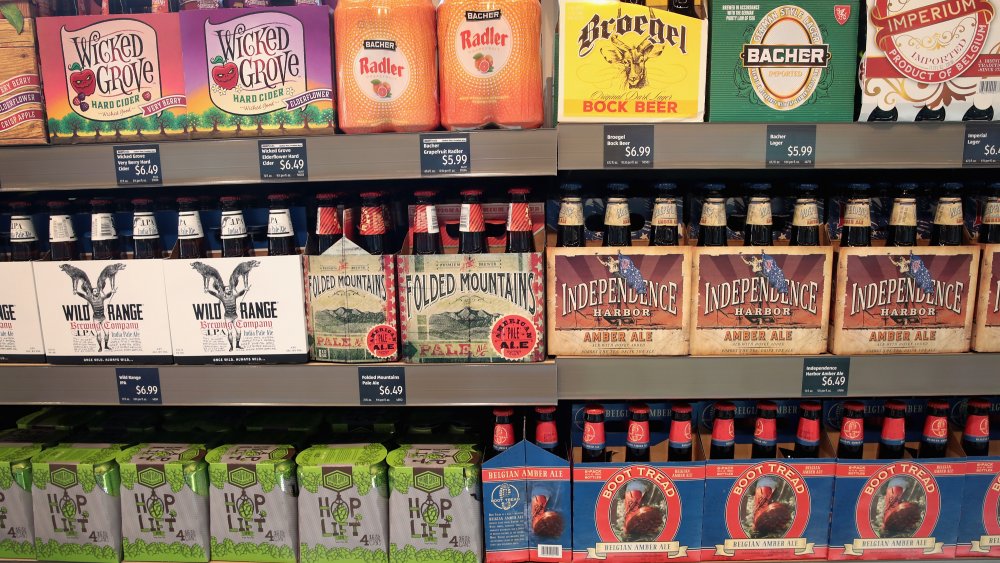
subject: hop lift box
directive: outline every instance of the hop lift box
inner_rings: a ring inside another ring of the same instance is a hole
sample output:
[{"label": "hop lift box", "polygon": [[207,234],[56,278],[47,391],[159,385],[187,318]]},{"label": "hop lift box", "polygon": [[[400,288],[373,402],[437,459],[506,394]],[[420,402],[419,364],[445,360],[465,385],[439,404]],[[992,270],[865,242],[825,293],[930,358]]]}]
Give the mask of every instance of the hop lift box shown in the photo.
[{"label": "hop lift box", "polygon": [[[735,401],[735,454],[732,460],[707,460],[707,467],[702,559],[718,561],[744,560],[826,559],[828,548],[829,516],[832,499],[836,464],[835,453],[818,420],[819,458],[797,459],[793,457],[798,420],[798,400],[778,401],[777,426],[779,459],[750,459],[754,434],[755,406],[753,401]],[[701,413],[702,443],[704,451],[710,451],[714,409],[709,405]]]},{"label": "hop lift box", "polygon": [[32,467],[31,458],[39,453],[43,446],[36,443],[18,443],[0,443],[0,532],[4,537],[0,544],[0,557],[7,559],[35,559],[35,539],[32,498]]},{"label": "hop lift box", "polygon": [[30,0],[6,1],[1,3],[9,17],[0,17],[0,145],[43,144],[47,142],[41,83],[38,66],[37,47],[35,31],[37,16],[47,15],[47,4],[38,5]]},{"label": "hop lift box", "polygon": [[[647,198],[630,198],[628,220],[632,234],[632,247],[602,247],[605,205],[600,199],[585,199],[583,203],[585,247],[563,248],[555,246],[560,210],[560,201],[550,201],[547,208],[548,238],[547,256],[548,352],[555,355],[629,355],[634,356],[685,355],[689,353],[689,313],[684,309],[689,302],[692,249],[686,246],[648,246],[653,215]],[[679,206],[674,217],[681,217]]]},{"label": "hop lift box", "polygon": [[[4,297],[0,301],[0,363],[45,363],[45,349],[34,280],[34,268],[31,262],[1,262],[0,267],[0,277],[7,280],[18,280],[14,283],[9,283],[4,291]],[[39,235],[34,226],[39,221],[31,221],[26,216],[26,220],[12,220],[11,239],[24,241],[39,240]],[[0,21],[0,28],[5,25],[5,21]]]},{"label": "hop lift box", "polygon": [[642,463],[625,462],[627,417],[625,404],[604,403],[606,414],[606,444],[611,460],[607,462],[582,462],[584,404],[573,405],[573,561],[600,559],[613,563],[623,561],[664,562],[701,561],[703,507],[705,488],[705,459],[697,433],[692,436],[693,462],[668,462],[667,430],[671,412],[666,404],[650,403],[650,462]]},{"label": "hop lift box", "polygon": [[[438,223],[445,255],[407,255],[411,242],[397,258],[399,308],[403,358],[410,362],[540,362],[546,359],[544,332],[545,322],[543,252],[503,253],[509,203],[482,203],[490,254],[457,254],[461,204],[436,205]],[[533,202],[529,207],[535,248],[540,250],[544,246],[543,204]],[[411,226],[415,207],[410,207]],[[412,241],[412,231],[406,239]]]},{"label": "hop lift box", "polygon": [[[955,557],[959,520],[968,507],[963,501],[967,462],[955,432],[948,431],[947,458],[916,458],[924,425],[924,399],[907,400],[905,458],[896,460],[878,460],[877,455],[885,399],[867,399],[861,401],[865,406],[864,430],[856,429],[858,437],[864,440],[863,459],[838,459],[837,464],[828,560],[862,559],[867,560],[950,559]],[[831,401],[823,405],[831,443],[839,442],[843,402]]]},{"label": "hop lift box", "polygon": [[[968,457],[966,464],[966,476],[963,507],[959,528],[957,544],[957,557],[997,557],[1000,553],[1000,469],[1000,427],[997,416],[1000,406],[997,396],[989,399],[991,406],[988,419],[990,447],[989,455],[981,457]],[[964,429],[966,421],[965,404],[962,400],[952,410],[953,418],[958,418],[959,427]],[[976,427],[981,427],[981,421]]]}]

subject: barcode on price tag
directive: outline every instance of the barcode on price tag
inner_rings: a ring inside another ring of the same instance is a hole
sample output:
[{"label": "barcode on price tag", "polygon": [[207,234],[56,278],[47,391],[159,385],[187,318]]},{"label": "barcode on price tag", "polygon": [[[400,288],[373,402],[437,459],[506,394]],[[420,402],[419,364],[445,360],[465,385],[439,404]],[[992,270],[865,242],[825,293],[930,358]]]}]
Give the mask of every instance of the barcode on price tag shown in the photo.
[{"label": "barcode on price tag", "polygon": [[118,390],[119,404],[162,404],[162,393],[158,368],[116,368],[116,379]]},{"label": "barcode on price tag", "polygon": [[471,170],[471,147],[469,133],[433,133],[420,135],[421,151],[420,155],[421,175],[468,174]]},{"label": "barcode on price tag", "polygon": [[113,147],[116,181],[119,186],[150,185],[162,184],[162,171],[159,144],[149,144],[147,145],[122,145]]}]

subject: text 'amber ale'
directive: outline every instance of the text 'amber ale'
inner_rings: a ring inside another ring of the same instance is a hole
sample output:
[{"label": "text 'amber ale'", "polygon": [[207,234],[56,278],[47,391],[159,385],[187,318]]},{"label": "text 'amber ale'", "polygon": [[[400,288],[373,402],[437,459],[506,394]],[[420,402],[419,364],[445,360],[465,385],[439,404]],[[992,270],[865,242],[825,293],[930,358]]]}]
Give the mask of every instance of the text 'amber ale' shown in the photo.
[{"label": "text 'amber ale'", "polygon": [[674,183],[659,183],[654,186],[655,195],[651,223],[650,246],[677,246],[679,242],[679,232],[678,203],[675,194],[678,186]]}]

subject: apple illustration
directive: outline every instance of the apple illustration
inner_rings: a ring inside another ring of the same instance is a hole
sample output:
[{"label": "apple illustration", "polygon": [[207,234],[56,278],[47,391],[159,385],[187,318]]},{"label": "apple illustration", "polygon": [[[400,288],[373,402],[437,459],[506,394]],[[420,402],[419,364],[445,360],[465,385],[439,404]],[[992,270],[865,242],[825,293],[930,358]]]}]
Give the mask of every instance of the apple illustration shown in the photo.
[{"label": "apple illustration", "polygon": [[151,92],[147,91],[142,92],[142,97],[144,101],[150,101],[152,97],[152,96]]},{"label": "apple illustration", "polygon": [[236,87],[239,78],[237,66],[232,62],[227,62],[220,56],[216,56],[210,61],[213,65],[211,72],[211,76],[214,82],[220,87],[226,90],[230,90]]},{"label": "apple illustration", "polygon": [[75,63],[68,68],[72,71],[69,77],[71,86],[78,95],[88,96],[93,95],[96,89],[96,77],[94,72],[89,69],[83,69],[79,63]]}]

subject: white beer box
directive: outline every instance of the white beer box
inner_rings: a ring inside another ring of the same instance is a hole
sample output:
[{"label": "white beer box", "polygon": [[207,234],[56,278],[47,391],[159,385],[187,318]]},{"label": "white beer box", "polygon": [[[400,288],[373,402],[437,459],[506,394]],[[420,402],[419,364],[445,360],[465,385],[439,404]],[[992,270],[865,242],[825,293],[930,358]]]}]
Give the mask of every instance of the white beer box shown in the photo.
[{"label": "white beer box", "polygon": [[96,260],[61,262],[41,261],[32,263],[39,313],[48,361],[57,364],[159,364],[172,363],[170,332],[165,295],[162,260]]},{"label": "white beer box", "polygon": [[45,361],[45,352],[36,296],[32,263],[28,262],[0,263],[0,278],[10,280],[0,299],[0,363],[41,363]]}]

